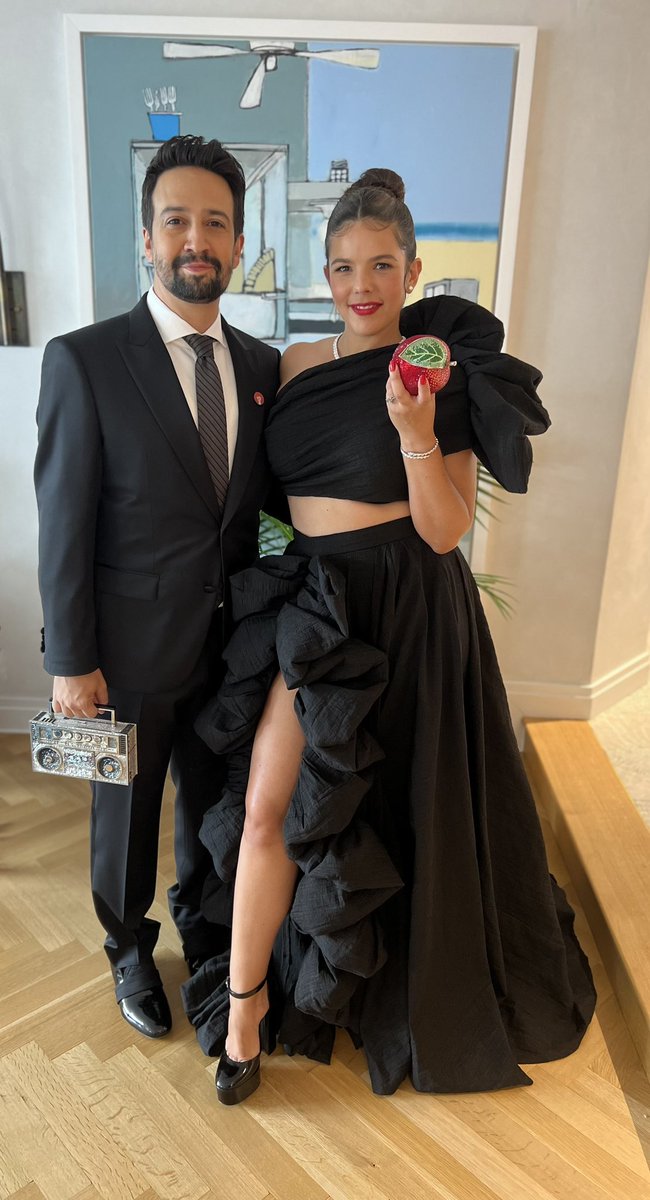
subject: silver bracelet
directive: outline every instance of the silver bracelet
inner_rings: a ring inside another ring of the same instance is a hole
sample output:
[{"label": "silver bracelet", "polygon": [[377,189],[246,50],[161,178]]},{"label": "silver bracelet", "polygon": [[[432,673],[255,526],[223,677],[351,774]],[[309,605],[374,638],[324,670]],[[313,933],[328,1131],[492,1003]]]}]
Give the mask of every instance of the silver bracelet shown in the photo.
[{"label": "silver bracelet", "polygon": [[437,437],[435,443],[432,448],[425,452],[417,452],[407,451],[400,447],[400,449],[402,456],[408,459],[415,459],[417,460],[429,458],[439,447],[439,441]]}]

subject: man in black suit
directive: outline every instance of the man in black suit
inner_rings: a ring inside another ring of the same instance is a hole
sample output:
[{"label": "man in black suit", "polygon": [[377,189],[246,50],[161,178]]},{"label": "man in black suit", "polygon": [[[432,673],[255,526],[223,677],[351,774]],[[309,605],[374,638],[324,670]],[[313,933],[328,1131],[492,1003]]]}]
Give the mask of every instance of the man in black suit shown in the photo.
[{"label": "man in black suit", "polygon": [[91,828],[91,875],[95,910],[107,933],[105,944],[123,1017],[147,1036],[159,1037],[170,1029],[172,1017],[152,955],[160,924],[147,916],[155,891],[161,795],[169,764],[176,789],[175,844],[177,879],[168,898],[190,973],[219,949],[219,930],[201,917],[200,898],[210,861],[198,838],[199,826],[220,785],[220,765],[192,729],[196,712],[219,681],[224,622],[228,623],[228,577],[251,562],[256,552],[259,513],[270,483],[261,433],[278,384],[278,351],[227,325],[219,313],[219,300],[242,256],[245,179],[239,163],[217,142],[184,135],[163,143],[147,170],[142,199],[145,255],[154,267],[154,285],[131,312],[55,339],[46,346],[38,411],[39,440],[35,476],[40,521],[39,578],[44,612],[45,668],[53,677],[53,708],[67,716],[96,716],[98,705],[114,705],[118,720],[137,722],[139,772],[130,787],[94,783]]}]

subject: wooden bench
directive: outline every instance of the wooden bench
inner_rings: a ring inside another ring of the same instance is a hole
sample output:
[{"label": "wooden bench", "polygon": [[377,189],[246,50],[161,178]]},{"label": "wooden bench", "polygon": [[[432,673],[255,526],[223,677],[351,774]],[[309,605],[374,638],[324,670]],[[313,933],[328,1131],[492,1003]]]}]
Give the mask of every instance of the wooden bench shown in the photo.
[{"label": "wooden bench", "polygon": [[580,721],[548,721],[527,720],[524,763],[537,800],[547,815],[566,862],[623,1013],[647,1075],[650,1075],[650,832],[630,798],[588,723]]}]

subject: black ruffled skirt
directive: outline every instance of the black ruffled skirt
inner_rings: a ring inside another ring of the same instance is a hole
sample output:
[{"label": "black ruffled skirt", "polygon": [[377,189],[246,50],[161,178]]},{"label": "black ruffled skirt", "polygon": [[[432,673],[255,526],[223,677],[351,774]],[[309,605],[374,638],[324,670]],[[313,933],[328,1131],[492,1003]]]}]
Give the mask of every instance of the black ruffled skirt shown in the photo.
[{"label": "black ruffled skirt", "polygon": [[[517,1064],[548,1061],[575,1051],[593,1014],[595,995],[589,966],[574,935],[572,910],[548,870],[538,818],[516,743],[494,650],[473,577],[459,551],[435,555],[406,520],[321,539],[297,536],[282,557],[267,557],[232,579],[236,630],[225,652],[228,670],[220,692],[198,719],[197,729],[216,752],[228,754],[228,785],[220,801],[206,815],[201,836],[213,856],[215,871],[205,890],[205,913],[217,924],[229,924],[252,741],[270,684],[280,668],[289,689],[297,688],[296,710],[307,741],[300,774],[285,823],[286,850],[300,870],[294,902],[274,947],[271,982],[273,1017],[284,1049],[329,1062],[336,1026],[344,1027],[366,1052],[373,1091],[389,1095],[408,1077],[420,1092],[487,1091],[531,1082]],[[219,1053],[226,1033],[225,955],[206,964],[184,987],[184,1003],[205,1053]]]}]

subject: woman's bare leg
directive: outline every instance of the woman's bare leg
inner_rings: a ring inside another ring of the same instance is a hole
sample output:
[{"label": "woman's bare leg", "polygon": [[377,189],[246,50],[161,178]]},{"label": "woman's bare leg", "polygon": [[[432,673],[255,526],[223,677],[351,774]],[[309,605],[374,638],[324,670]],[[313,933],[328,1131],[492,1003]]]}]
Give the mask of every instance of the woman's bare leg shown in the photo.
[{"label": "woman's bare leg", "polygon": [[[276,934],[291,905],[297,872],[295,864],[286,856],[283,835],[283,824],[297,780],[305,740],[294,711],[295,692],[289,692],[279,675],[273,684],[255,737],[246,800],[246,814],[235,883],[230,981],[232,990],[242,993],[250,990],[265,977]],[[259,1051],[258,1025],[268,1007],[267,989],[244,1001],[231,999],[227,1044],[227,1055],[236,1060],[252,1059]]]}]

